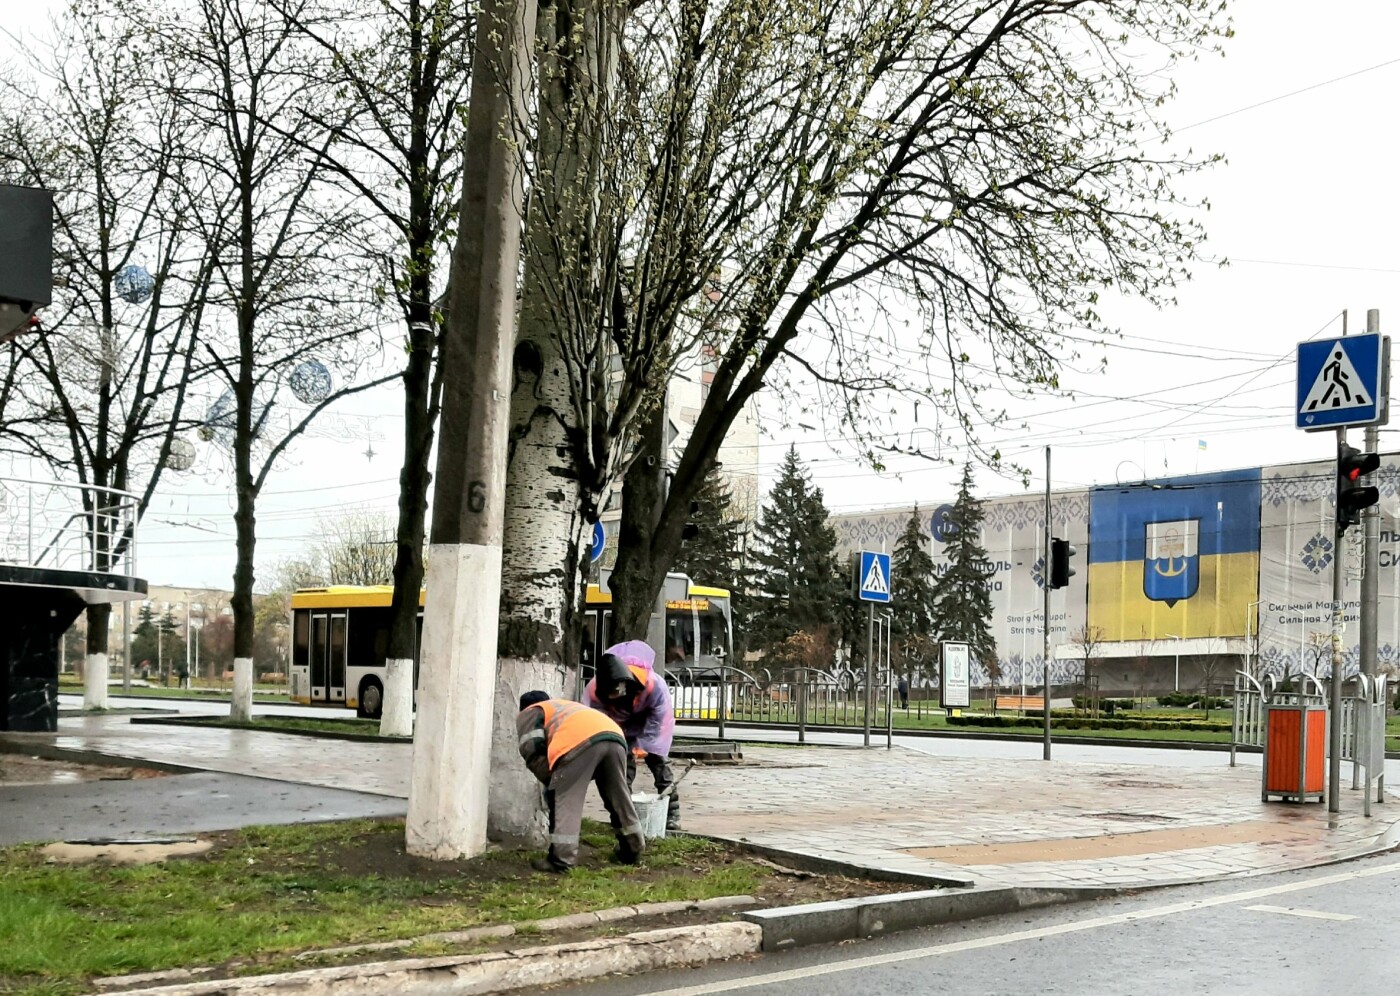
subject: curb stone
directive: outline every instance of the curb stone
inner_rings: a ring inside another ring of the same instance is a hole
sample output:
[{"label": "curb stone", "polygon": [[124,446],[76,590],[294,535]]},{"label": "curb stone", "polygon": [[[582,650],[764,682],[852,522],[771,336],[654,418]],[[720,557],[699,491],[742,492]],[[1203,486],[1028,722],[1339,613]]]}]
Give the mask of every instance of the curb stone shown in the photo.
[{"label": "curb stone", "polygon": [[209,980],[123,991],[123,996],[233,996],[237,994],[278,994],[282,996],[469,996],[537,988],[563,982],[577,982],[612,974],[644,972],[759,953],[763,931],[756,925],[738,921],[647,931],[614,938],[553,945],[517,951],[464,956],[409,959],[221,980]]},{"label": "curb stone", "polygon": [[[522,925],[543,933],[582,928],[636,917],[662,915],[691,911],[708,911],[732,909],[755,904],[758,900],[746,895],[732,895],[694,901],[684,900],[641,904],[530,921]],[[416,937],[364,943],[299,952],[291,958],[302,961],[318,958],[403,950],[421,942],[463,944],[514,936],[518,933],[516,924],[499,924],[452,931],[437,932]],[[196,967],[101,978],[94,981],[94,985],[103,990],[118,990],[128,986],[179,982],[214,972],[214,967]],[[245,967],[245,962],[233,962],[231,968]]]},{"label": "curb stone", "polygon": [[739,917],[762,928],[762,951],[769,952],[795,947],[840,942],[922,927],[1006,914],[1041,906],[1084,901],[1120,894],[1126,890],[1115,888],[1051,888],[989,887],[954,890],[935,890],[855,898],[738,913]]}]

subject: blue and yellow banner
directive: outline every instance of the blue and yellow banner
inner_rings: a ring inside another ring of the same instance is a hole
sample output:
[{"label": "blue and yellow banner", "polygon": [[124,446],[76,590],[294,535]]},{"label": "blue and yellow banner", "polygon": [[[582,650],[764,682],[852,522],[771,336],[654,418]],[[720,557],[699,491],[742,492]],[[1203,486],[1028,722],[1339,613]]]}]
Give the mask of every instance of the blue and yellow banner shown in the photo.
[{"label": "blue and yellow banner", "polygon": [[1157,480],[1149,484],[1095,488],[1090,495],[1088,623],[1103,641],[1159,640],[1168,638],[1237,637],[1249,634],[1251,608],[1258,596],[1260,517],[1260,471],[1256,469]]}]

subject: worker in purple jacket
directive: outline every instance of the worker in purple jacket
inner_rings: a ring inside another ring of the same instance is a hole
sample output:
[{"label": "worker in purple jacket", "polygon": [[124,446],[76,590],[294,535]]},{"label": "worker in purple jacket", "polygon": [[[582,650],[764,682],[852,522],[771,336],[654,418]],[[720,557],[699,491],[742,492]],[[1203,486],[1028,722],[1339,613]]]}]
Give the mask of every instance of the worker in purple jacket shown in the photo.
[{"label": "worker in purple jacket", "polygon": [[[641,755],[652,776],[658,794],[673,785],[675,780],[669,759],[674,729],[674,712],[670,695],[664,680],[654,672],[654,650],[643,641],[630,641],[609,647],[599,660],[595,677],[587,685],[583,694],[583,703],[601,711],[617,722],[622,729],[628,744],[628,784],[635,779],[637,755]],[[680,829],[680,809],[678,795],[673,790],[668,803],[667,829]]]}]

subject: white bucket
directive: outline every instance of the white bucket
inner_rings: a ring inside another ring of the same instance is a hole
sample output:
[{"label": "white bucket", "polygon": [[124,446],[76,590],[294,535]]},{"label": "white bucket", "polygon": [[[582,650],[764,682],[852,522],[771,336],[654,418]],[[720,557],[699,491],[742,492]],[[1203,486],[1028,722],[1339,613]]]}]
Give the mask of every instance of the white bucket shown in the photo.
[{"label": "white bucket", "polygon": [[669,800],[654,794],[637,793],[630,796],[645,839],[657,839],[666,837],[666,822]]}]

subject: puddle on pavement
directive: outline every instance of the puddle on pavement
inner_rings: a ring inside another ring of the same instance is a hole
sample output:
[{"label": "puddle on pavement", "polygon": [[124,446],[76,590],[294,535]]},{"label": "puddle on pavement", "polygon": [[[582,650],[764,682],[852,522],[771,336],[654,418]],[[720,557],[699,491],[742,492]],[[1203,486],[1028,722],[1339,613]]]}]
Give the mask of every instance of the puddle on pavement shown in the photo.
[{"label": "puddle on pavement", "polygon": [[51,760],[27,755],[0,754],[0,787],[77,784],[88,782],[162,777],[167,773],[147,768],[124,766],[93,765]]}]

